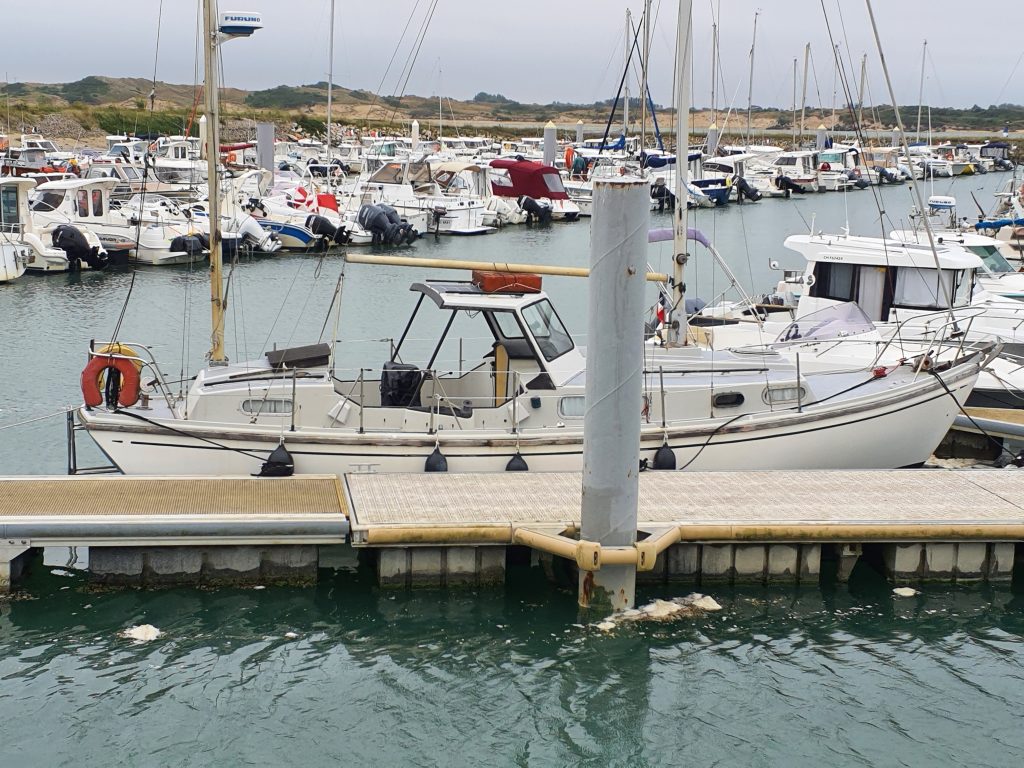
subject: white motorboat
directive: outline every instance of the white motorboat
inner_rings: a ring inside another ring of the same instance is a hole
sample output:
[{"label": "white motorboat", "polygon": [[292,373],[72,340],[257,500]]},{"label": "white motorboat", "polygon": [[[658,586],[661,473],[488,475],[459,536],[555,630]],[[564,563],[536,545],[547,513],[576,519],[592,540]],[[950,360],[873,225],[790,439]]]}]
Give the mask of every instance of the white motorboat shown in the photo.
[{"label": "white motorboat", "polygon": [[67,224],[53,226],[37,217],[30,208],[29,193],[36,185],[36,180],[25,177],[0,177],[0,195],[3,201],[3,223],[0,241],[4,243],[4,254],[14,253],[14,261],[10,267],[10,274],[17,276],[24,270],[48,273],[75,271],[81,269],[103,269],[108,263],[106,252],[97,236],[85,226]]}]

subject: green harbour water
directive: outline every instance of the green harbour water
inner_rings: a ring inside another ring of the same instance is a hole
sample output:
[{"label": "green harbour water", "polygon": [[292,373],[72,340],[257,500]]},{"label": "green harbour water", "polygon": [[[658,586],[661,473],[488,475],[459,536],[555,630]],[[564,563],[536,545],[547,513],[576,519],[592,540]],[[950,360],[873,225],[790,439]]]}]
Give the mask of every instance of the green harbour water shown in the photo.
[{"label": "green harbour water", "polygon": [[[879,576],[859,566],[849,586],[755,587],[674,585],[642,588],[639,601],[705,592],[722,604],[722,611],[663,623],[637,623],[605,634],[577,612],[575,591],[548,585],[537,568],[512,567],[504,589],[380,590],[370,566],[343,552],[344,566],[322,572],[315,588],[96,590],[75,570],[35,564],[18,593],[0,600],[0,767],[13,766],[1015,766],[1024,762],[1024,596],[1007,585],[929,585],[913,598],[897,598]],[[75,403],[88,339],[109,340],[133,277],[129,270],[24,278],[0,289],[0,474],[62,474],[65,470],[63,409]],[[239,264],[232,279],[226,341],[231,359],[256,356],[269,345],[317,340],[342,265],[337,258],[283,255]],[[695,222],[720,248],[745,286],[761,294],[782,276],[767,265],[800,268],[800,259],[780,245],[785,235],[817,229],[880,235],[879,215],[868,190],[695,213]],[[151,341],[168,375],[193,375],[207,348],[209,292],[205,267],[138,270],[120,335],[123,341]],[[414,304],[409,282],[454,274],[351,265],[346,269],[340,331],[342,366],[379,365]],[[586,265],[590,226],[585,222],[532,229],[514,228],[484,238],[421,240],[411,251],[417,256]],[[586,283],[547,277],[544,284],[571,332],[586,331]],[[986,207],[1003,174],[936,183],[934,193],[957,195],[962,215],[973,215],[972,191]],[[713,299],[725,282],[696,245],[687,278],[691,293]],[[907,187],[882,192],[893,230],[911,205]],[[118,633],[138,624],[153,624],[162,635],[137,645]],[[668,268],[670,245],[651,245],[651,267]],[[653,226],[669,226],[668,216],[654,215]]]}]

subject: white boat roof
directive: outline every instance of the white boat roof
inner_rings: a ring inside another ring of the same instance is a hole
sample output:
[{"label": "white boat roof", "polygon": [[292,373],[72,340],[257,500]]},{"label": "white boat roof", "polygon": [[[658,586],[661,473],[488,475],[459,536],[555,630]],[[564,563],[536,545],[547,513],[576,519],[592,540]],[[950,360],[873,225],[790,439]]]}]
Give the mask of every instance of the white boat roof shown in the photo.
[{"label": "white boat roof", "polygon": [[[845,235],[816,234],[789,236],[784,243],[785,247],[801,254],[809,262],[842,263],[886,267],[910,267],[932,269],[936,267],[935,257],[929,245],[903,242],[897,240]],[[937,245],[935,250],[941,268],[954,270],[979,268],[982,262],[978,256],[958,246],[954,248]]]},{"label": "white boat roof", "polygon": [[88,187],[105,187],[111,190],[121,182],[117,179],[106,177],[82,178],[75,178],[50,181],[38,185],[37,189],[41,191],[56,190],[67,190]]},{"label": "white boat roof", "polygon": [[440,309],[457,309],[518,310],[548,296],[543,291],[530,293],[486,293],[470,281],[437,281],[430,280],[412,284],[409,289],[430,298]]},{"label": "white boat roof", "polygon": [[35,187],[37,183],[36,179],[34,178],[23,176],[5,176],[0,178],[0,186],[7,185],[12,186]]}]

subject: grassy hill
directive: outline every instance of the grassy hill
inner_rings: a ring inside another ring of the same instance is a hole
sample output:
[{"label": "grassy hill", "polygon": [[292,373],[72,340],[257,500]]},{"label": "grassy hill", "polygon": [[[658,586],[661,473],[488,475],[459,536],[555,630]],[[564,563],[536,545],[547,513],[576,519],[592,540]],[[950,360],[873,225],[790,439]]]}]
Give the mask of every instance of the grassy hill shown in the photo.
[{"label": "grassy hill", "polygon": [[[190,85],[153,82],[143,78],[113,78],[91,75],[74,82],[59,84],[20,82],[0,86],[0,106],[9,101],[12,134],[34,128],[58,138],[94,143],[102,134],[129,131],[140,133],[180,133],[194,123],[197,101],[201,112],[201,91]],[[298,86],[283,85],[261,90],[222,89],[221,99],[226,141],[239,137],[255,119],[274,122],[282,132],[324,134],[328,85],[324,81]],[[503,95],[483,92],[466,101],[443,98],[441,106],[445,123],[477,127],[496,135],[520,135],[529,127],[553,120],[565,130],[580,120],[589,125],[604,126],[613,100],[584,104],[555,103],[549,104],[520,103]],[[384,97],[335,85],[333,89],[333,121],[340,125],[401,129],[413,118],[419,119],[427,133],[436,122],[439,109],[438,98],[409,95],[402,98]],[[1012,130],[1024,129],[1024,107],[1006,104],[984,108],[977,106],[967,109],[932,108],[932,127],[936,130],[964,130],[997,131],[1008,124]],[[752,127],[759,132],[788,131],[792,120],[788,110],[757,107],[753,111]],[[869,128],[889,128],[894,122],[892,108],[864,109]],[[831,126],[831,110],[808,109],[806,120],[808,132],[823,122]],[[717,122],[736,134],[745,127],[746,112],[726,117],[720,114]],[[707,110],[691,114],[691,125],[699,130],[707,127],[711,118]],[[657,108],[662,130],[673,125],[672,110]],[[851,128],[849,114],[839,112],[837,130]],[[900,107],[905,119],[916,118],[917,107]],[[639,116],[639,102],[635,99],[630,113]]]}]

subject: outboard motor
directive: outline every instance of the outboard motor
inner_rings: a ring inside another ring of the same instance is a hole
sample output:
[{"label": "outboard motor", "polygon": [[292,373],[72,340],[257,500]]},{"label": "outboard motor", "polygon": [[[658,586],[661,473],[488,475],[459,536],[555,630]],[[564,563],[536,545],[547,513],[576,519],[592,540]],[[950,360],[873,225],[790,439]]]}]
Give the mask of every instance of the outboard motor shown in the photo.
[{"label": "outboard motor", "polygon": [[183,252],[187,253],[191,256],[198,256],[209,249],[209,244],[208,237],[197,234],[190,235],[180,235],[174,238],[171,242],[169,248],[173,252]]},{"label": "outboard motor", "polygon": [[667,186],[663,177],[659,177],[651,188],[650,194],[652,199],[657,200],[657,210],[662,213],[666,207],[670,210],[674,210],[675,197],[671,190]]},{"label": "outboard motor", "polygon": [[403,219],[395,208],[383,203],[377,205],[387,215],[389,223],[398,227],[402,235],[396,244],[401,244],[402,241],[410,244],[419,237],[419,233],[410,223]]},{"label": "outboard motor", "polygon": [[737,188],[737,198],[740,203],[745,199],[756,202],[762,199],[762,194],[755,188],[743,177],[739,175],[734,182]]},{"label": "outboard motor", "polygon": [[775,188],[782,190],[787,198],[794,192],[802,194],[805,193],[804,187],[793,181],[790,177],[783,175],[779,175],[774,180]]},{"label": "outboard motor", "polygon": [[902,181],[896,174],[882,166],[877,166],[877,165],[872,168],[878,176],[881,183],[887,183],[891,184],[898,183]]},{"label": "outboard motor", "polygon": [[310,214],[305,221],[305,226],[314,234],[320,236],[323,242],[329,247],[330,244],[344,245],[348,243],[349,239],[347,231],[342,227],[335,227],[326,217],[315,214]]},{"label": "outboard motor", "polygon": [[264,229],[252,215],[243,217],[237,217],[234,228],[240,237],[250,243],[257,252],[272,253],[281,249],[282,245],[275,233]]},{"label": "outboard motor", "polygon": [[372,204],[364,204],[360,209],[357,215],[357,223],[372,234],[372,244],[399,245],[408,238],[408,230],[413,229],[407,224],[393,223],[386,210],[387,206]]},{"label": "outboard motor", "polygon": [[93,269],[102,270],[107,266],[108,260],[105,253],[101,253],[98,247],[90,246],[83,233],[73,225],[63,224],[55,228],[50,235],[53,246],[65,252],[71,271],[80,270],[83,261]]},{"label": "outboard motor", "polygon": [[551,220],[552,214],[551,207],[527,195],[523,195],[518,198],[518,205],[527,213],[526,224],[530,226],[535,218],[541,224],[548,224]]},{"label": "outboard motor", "polygon": [[863,178],[858,170],[848,170],[845,174],[848,180],[858,189],[863,189],[870,186],[870,182],[866,179]]}]

